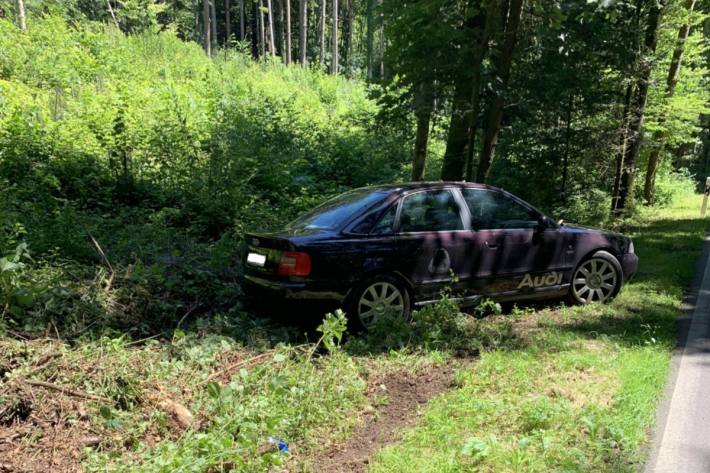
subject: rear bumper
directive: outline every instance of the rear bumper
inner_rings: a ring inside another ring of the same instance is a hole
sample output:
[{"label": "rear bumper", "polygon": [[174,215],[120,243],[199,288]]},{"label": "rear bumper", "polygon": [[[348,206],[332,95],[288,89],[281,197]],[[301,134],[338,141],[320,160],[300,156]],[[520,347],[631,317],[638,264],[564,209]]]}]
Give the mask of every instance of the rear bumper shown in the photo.
[{"label": "rear bumper", "polygon": [[638,267],[638,255],[630,253],[623,256],[621,260],[621,264],[624,276],[624,281],[628,281],[636,274]]},{"label": "rear bumper", "polygon": [[344,301],[348,291],[339,290],[324,286],[316,282],[304,282],[276,281],[264,279],[256,276],[246,274],[244,284],[245,293],[250,297],[289,300],[333,301],[340,303]]}]

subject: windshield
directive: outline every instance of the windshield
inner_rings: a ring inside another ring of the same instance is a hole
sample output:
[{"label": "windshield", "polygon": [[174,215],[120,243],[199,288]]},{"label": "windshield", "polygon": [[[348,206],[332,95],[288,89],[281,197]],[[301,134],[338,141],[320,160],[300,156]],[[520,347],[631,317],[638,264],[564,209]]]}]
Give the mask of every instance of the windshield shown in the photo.
[{"label": "windshield", "polygon": [[369,207],[386,196],[388,192],[378,191],[374,191],[367,189],[360,189],[348,192],[332,199],[299,217],[288,225],[286,229],[293,230],[305,230],[309,229],[328,230],[334,230],[338,228],[348,221],[351,217]]}]

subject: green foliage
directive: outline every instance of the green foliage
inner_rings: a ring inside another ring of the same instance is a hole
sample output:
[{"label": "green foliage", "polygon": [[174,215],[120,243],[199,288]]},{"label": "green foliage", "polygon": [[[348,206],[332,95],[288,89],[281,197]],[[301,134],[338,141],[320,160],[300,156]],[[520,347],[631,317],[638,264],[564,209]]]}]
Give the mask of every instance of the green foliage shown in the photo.
[{"label": "green foliage", "polygon": [[491,315],[481,320],[461,312],[457,303],[448,294],[444,294],[442,299],[435,304],[428,305],[413,313],[410,321],[406,321],[399,317],[380,317],[363,337],[348,340],[347,349],[353,353],[369,353],[394,349],[410,349],[416,351],[434,351],[449,352],[458,355],[474,355],[483,350],[514,343],[514,336],[510,322],[503,317],[497,317],[501,312],[500,305],[487,299],[473,310],[478,315]]},{"label": "green foliage", "polygon": [[322,322],[317,328],[317,331],[322,334],[321,340],[328,352],[331,353],[337,350],[344,334],[346,332],[348,322],[345,313],[339,309],[333,314],[328,312]]},{"label": "green foliage", "polygon": [[[408,156],[401,137],[375,122],[378,108],[361,83],[275,63],[257,63],[235,50],[210,61],[197,44],[180,41],[172,31],[149,31],[127,36],[108,25],[82,20],[70,25],[60,15],[33,16],[32,27],[22,34],[8,19],[0,22],[0,230],[21,225],[37,262],[32,271],[53,278],[79,273],[88,280],[57,281],[65,293],[52,301],[58,313],[36,305],[27,313],[28,327],[42,327],[46,321],[71,325],[79,299],[91,307],[90,316],[102,316],[102,327],[134,327],[137,334],[152,331],[191,310],[197,314],[237,305],[241,236],[245,230],[265,230],[282,225],[298,213],[347,188],[400,179]],[[119,21],[142,9],[141,2],[115,2]],[[98,240],[116,274],[107,273],[90,236]],[[84,292],[98,289],[87,267],[71,267],[75,264],[91,266],[101,284],[112,283],[91,295]],[[42,268],[41,264],[54,264],[64,262],[56,268]]]}]

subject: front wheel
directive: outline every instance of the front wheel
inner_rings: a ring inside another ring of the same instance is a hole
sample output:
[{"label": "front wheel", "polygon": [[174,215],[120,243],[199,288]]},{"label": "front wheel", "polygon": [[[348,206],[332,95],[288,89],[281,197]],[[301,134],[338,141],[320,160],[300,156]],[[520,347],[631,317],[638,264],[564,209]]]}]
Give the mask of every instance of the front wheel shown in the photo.
[{"label": "front wheel", "polygon": [[599,251],[579,264],[573,275],[570,291],[570,297],[573,303],[588,304],[597,302],[606,303],[613,299],[620,290],[622,283],[622,272],[621,267],[617,259],[609,253],[604,251]]},{"label": "front wheel", "polygon": [[400,318],[407,321],[411,311],[411,305],[409,293],[397,279],[387,276],[378,276],[358,286],[352,291],[347,311],[352,321],[360,328],[368,329],[384,317]]}]

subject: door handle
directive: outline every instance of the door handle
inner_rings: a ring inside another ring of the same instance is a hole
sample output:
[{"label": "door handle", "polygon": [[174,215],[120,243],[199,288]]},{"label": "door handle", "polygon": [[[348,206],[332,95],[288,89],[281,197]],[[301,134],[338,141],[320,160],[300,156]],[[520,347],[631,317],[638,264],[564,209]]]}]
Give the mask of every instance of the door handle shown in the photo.
[{"label": "door handle", "polygon": [[494,250],[499,248],[501,246],[497,243],[492,243],[488,241],[485,242],[485,243],[488,248]]}]

